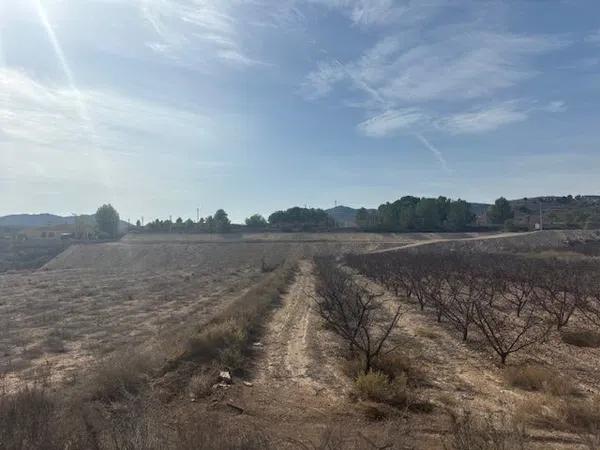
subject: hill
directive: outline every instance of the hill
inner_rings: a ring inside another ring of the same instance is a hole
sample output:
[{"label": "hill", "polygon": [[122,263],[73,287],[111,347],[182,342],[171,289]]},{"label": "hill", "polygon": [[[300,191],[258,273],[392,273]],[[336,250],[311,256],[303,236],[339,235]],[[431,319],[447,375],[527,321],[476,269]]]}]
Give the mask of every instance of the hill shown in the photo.
[{"label": "hill", "polygon": [[532,229],[539,221],[540,209],[542,213],[544,228],[557,228],[561,229],[586,228],[600,228],[600,196],[594,195],[579,195],[575,196],[569,195],[567,196],[545,196],[510,200],[510,203],[515,213],[515,223],[522,226],[526,226]]},{"label": "hill", "polygon": [[[68,216],[62,216],[45,213],[42,214],[17,214],[4,216],[0,217],[0,227],[20,229],[27,228],[33,228],[54,227],[62,225],[74,225],[76,218],[80,218],[86,226],[95,226],[95,214],[90,215]],[[122,231],[127,230],[129,225],[127,222],[120,220],[120,230]]]},{"label": "hill", "polygon": [[0,226],[6,227],[23,228],[32,228],[70,224],[74,223],[74,217],[63,217],[51,214],[14,214],[0,217]]}]

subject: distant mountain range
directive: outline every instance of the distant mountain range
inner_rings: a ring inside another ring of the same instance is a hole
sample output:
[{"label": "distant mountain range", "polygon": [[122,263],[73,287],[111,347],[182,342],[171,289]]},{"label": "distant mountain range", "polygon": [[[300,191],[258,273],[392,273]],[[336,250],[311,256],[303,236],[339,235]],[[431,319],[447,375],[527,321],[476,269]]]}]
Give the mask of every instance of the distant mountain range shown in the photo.
[{"label": "distant mountain range", "polygon": [[[44,213],[45,214],[17,214],[0,217],[0,227],[24,229],[25,228],[34,228],[53,227],[61,225],[74,225],[76,217],[74,216],[67,216],[65,217],[57,215]],[[95,226],[95,215],[80,215],[76,218],[81,218],[85,224]],[[120,221],[120,228],[127,228],[128,224],[124,221]]]}]

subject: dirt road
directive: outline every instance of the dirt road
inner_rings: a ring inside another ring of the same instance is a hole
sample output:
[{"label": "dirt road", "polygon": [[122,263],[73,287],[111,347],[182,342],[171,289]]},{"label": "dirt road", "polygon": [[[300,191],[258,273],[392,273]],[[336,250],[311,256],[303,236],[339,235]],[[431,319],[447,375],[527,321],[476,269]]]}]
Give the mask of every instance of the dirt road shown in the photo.
[{"label": "dirt road", "polygon": [[381,253],[400,250],[408,248],[445,242],[461,241],[475,241],[506,238],[518,236],[524,236],[537,232],[533,231],[534,232],[514,232],[497,234],[481,235],[463,238],[452,238],[448,239],[442,238],[416,242],[401,246],[375,250],[368,253]]},{"label": "dirt road", "polygon": [[344,394],[349,390],[348,379],[341,373],[337,364],[339,360],[337,345],[331,343],[331,336],[327,335],[312,308],[312,294],[314,290],[314,282],[312,274],[312,264],[304,259],[300,263],[297,277],[269,322],[262,342],[255,346],[257,354],[252,372],[253,387],[245,391],[246,395],[241,395],[246,407],[258,413],[276,417],[280,421],[294,421],[301,417],[308,421],[323,422],[323,418],[340,409],[341,405],[347,401]]}]

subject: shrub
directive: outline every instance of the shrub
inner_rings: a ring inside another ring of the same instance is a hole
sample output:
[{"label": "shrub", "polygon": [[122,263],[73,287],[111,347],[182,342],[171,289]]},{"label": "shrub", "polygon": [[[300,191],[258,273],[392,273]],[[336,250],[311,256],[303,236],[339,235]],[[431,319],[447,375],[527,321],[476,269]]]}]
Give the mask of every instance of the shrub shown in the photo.
[{"label": "shrub", "polygon": [[527,365],[529,366],[513,367],[507,368],[504,374],[507,381],[511,386],[526,390],[545,392],[559,396],[569,395],[577,392],[570,379],[562,375],[551,369],[540,366]]},{"label": "shrub", "polygon": [[93,399],[104,401],[116,401],[122,399],[124,396],[137,394],[141,390],[145,378],[151,369],[151,362],[149,358],[139,354],[121,354],[112,357],[100,364],[92,378],[90,383],[91,395]]},{"label": "shrub", "polygon": [[404,377],[409,385],[414,386],[426,383],[426,375],[418,366],[414,364],[411,358],[407,355],[399,351],[395,351],[380,356],[374,360],[373,364],[374,370],[382,372],[388,376],[392,380],[398,377]]},{"label": "shrub", "polygon": [[230,346],[223,349],[220,353],[219,359],[221,363],[232,371],[238,371],[242,369],[244,361],[244,356],[242,352],[242,346]]},{"label": "shrub", "polygon": [[203,398],[209,396],[212,391],[212,387],[216,380],[217,379],[216,374],[212,371],[206,371],[195,375],[190,379],[189,388],[190,394],[194,399]]},{"label": "shrub", "polygon": [[373,362],[374,369],[385,374],[391,379],[398,377],[404,376],[408,377],[413,370],[410,359],[405,355],[399,352],[395,352],[377,357]]},{"label": "shrub", "polygon": [[587,330],[579,330],[575,331],[562,331],[561,336],[562,341],[568,344],[573,345],[579,347],[586,347],[595,348],[600,347],[600,334],[593,331]]},{"label": "shrub", "polygon": [[405,375],[399,376],[392,380],[384,373],[376,371],[370,371],[369,373],[359,375],[355,381],[355,388],[357,396],[362,400],[369,400],[377,402],[384,403],[398,407],[407,405],[408,401],[407,384],[407,379]]},{"label": "shrub", "polygon": [[502,416],[496,420],[491,416],[477,417],[467,411],[459,415],[451,414],[451,424],[449,432],[449,436],[444,443],[445,450],[513,450],[526,448],[526,433],[524,428]]}]

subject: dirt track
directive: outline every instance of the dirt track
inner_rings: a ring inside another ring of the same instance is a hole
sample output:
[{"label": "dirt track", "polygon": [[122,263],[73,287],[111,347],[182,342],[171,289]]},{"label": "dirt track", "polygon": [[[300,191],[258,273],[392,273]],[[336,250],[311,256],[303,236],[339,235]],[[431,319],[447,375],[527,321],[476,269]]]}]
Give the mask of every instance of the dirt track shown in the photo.
[{"label": "dirt track", "polygon": [[372,253],[381,253],[391,251],[396,251],[402,249],[445,242],[454,242],[458,241],[462,242],[467,241],[475,241],[495,239],[501,239],[519,236],[526,236],[537,232],[516,232],[512,233],[491,234],[472,236],[461,238],[438,238],[422,241],[410,243],[402,246],[379,249],[369,252]]},{"label": "dirt track", "polygon": [[280,439],[295,438],[316,439],[331,423],[339,420],[340,416],[348,416],[347,399],[346,393],[350,386],[347,378],[339,371],[336,344],[331,342],[331,336],[322,329],[320,322],[311,306],[311,295],[314,288],[311,262],[302,260],[295,280],[269,322],[260,346],[255,346],[256,357],[250,370],[252,387],[238,385],[232,393],[236,401],[252,419],[256,426],[270,429],[275,422]]},{"label": "dirt track", "polygon": [[303,259],[300,263],[297,279],[283,299],[281,307],[276,311],[269,325],[263,344],[263,353],[257,362],[255,380],[258,385],[274,387],[288,391],[290,389],[298,391],[304,396],[316,401],[312,406],[316,407],[325,403],[330,405],[339,400],[340,394],[350,388],[334,363],[336,359],[335,355],[327,355],[328,350],[322,345],[323,331],[319,320],[312,308],[311,299],[314,289],[314,280],[311,272],[312,265]]}]

